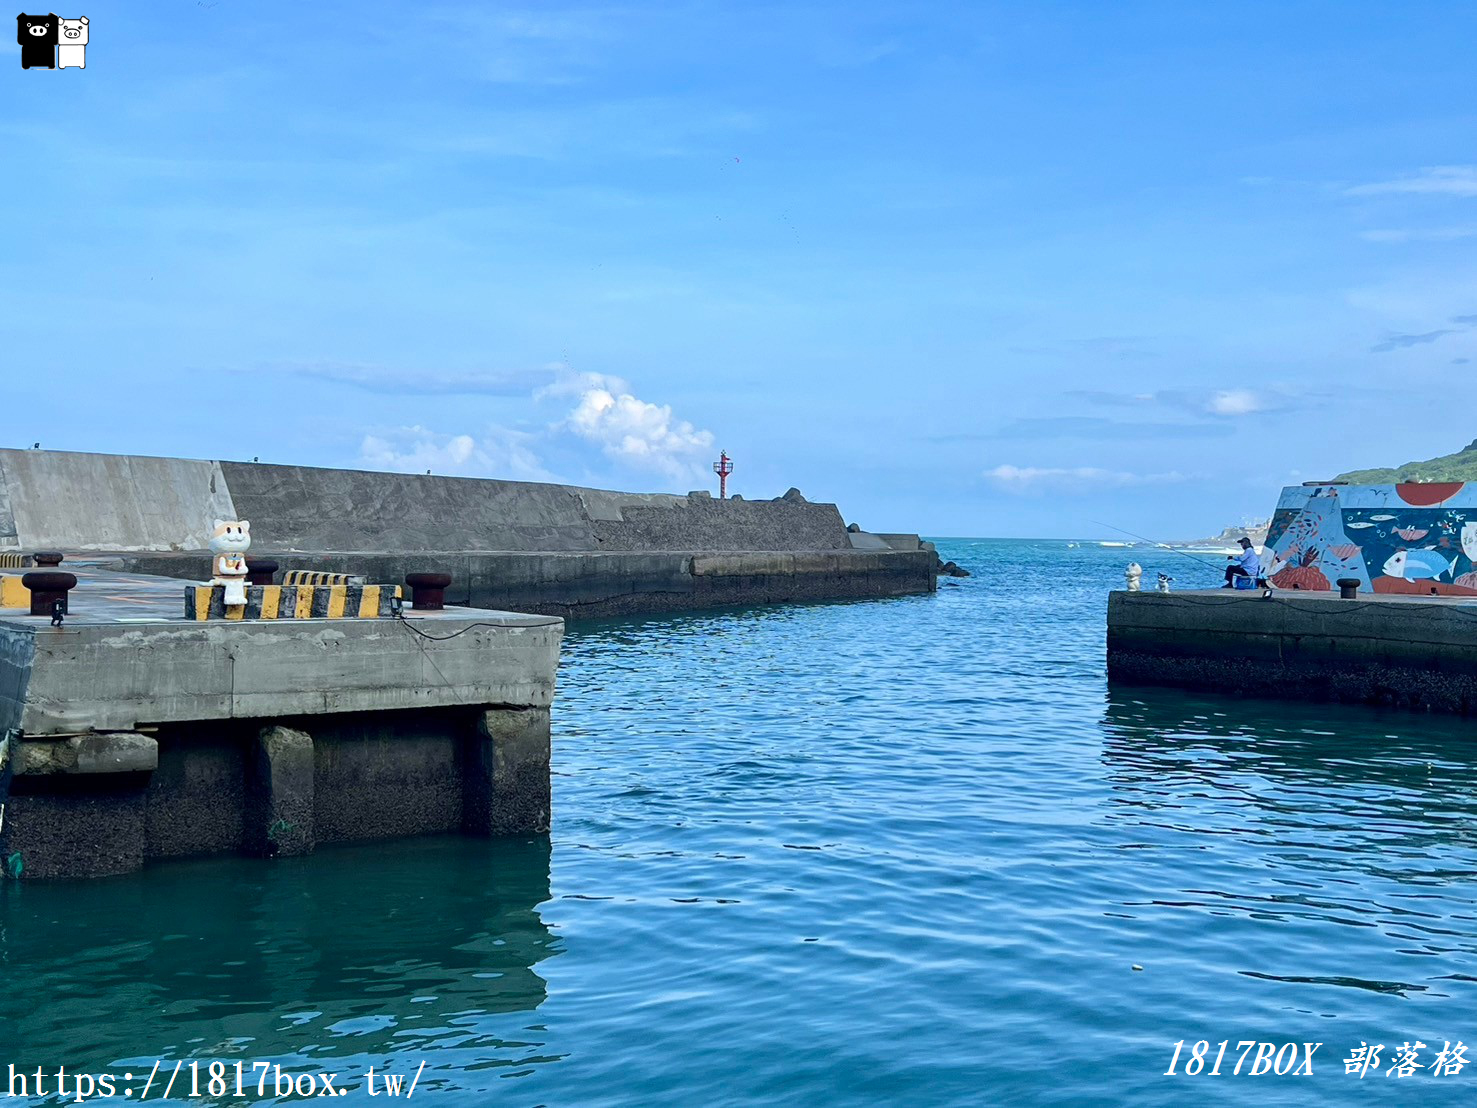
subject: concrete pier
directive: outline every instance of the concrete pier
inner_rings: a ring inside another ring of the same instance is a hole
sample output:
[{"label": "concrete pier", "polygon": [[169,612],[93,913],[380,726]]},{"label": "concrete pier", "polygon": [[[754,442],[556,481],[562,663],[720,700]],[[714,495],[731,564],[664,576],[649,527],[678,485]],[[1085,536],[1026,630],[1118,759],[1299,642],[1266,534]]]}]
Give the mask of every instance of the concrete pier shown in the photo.
[{"label": "concrete pier", "polygon": [[449,603],[583,619],[739,605],[922,594],[937,589],[935,550],[915,535],[850,532],[836,506],[789,495],[768,500],[716,500],[703,491],[686,495],[624,493],[565,485],[214,461],[41,451],[0,450],[0,552],[47,549],[115,556],[115,564],[130,571],[194,580],[209,576],[204,527],[213,518],[251,520],[254,555],[270,557],[285,570],[335,571],[398,584],[409,571],[435,570],[452,574]]},{"label": "concrete pier", "polygon": [[[707,493],[636,494],[555,484],[72,452],[0,450],[0,568],[26,568],[37,551],[61,551],[78,578],[63,625],[27,613],[50,603],[13,574],[0,577],[0,871],[18,878],[126,873],[154,859],[227,852],[300,856],[325,843],[459,830],[478,836],[547,832],[550,818],[550,706],[564,619],[809,600],[900,596],[936,590],[935,551],[915,535],[851,531],[834,504],[812,503],[793,489],[773,500],[716,500]],[[257,568],[244,603],[226,611],[224,587],[190,587],[213,576],[207,547],[214,519],[250,521]],[[445,611],[399,610],[396,585],[425,586],[449,576]]]},{"label": "concrete pier", "polygon": [[1171,593],[1114,591],[1108,600],[1107,671],[1114,681],[1283,698],[1342,701],[1465,714],[1477,713],[1477,599],[1366,594],[1345,601],[1333,593],[1279,590],[1266,599],[1260,591],[1211,590]]},{"label": "concrete pier", "polygon": [[[724,606],[916,595],[936,590],[935,553],[914,538],[913,550],[774,552],[612,552],[608,553],[440,551],[434,556],[368,552],[271,553],[283,569],[312,569],[360,573],[381,581],[397,581],[414,568],[433,564],[454,578],[446,591],[447,602],[473,607],[546,614],[572,620],[701,609]],[[131,571],[197,580],[209,570],[207,555],[127,554],[112,560],[114,565]]]},{"label": "concrete pier", "polygon": [[96,876],[130,871],[153,859],[212,853],[303,854],[321,843],[459,830],[477,834],[539,834],[549,826],[549,712],[563,627],[559,618],[491,611],[405,612],[405,618],[319,619],[253,622],[190,622],[179,616],[183,584],[173,579],[113,575],[84,564],[68,564],[79,579],[67,620],[56,628],[47,617],[0,610],[0,866],[18,877]]}]

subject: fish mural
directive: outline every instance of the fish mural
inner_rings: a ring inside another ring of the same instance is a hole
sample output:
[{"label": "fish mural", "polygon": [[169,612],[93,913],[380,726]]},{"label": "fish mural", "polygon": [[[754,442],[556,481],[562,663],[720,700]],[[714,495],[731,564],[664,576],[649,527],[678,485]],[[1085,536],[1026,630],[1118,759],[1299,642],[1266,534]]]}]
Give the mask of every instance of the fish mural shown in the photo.
[{"label": "fish mural", "polygon": [[1437,579],[1452,572],[1455,562],[1449,562],[1432,549],[1423,550],[1400,550],[1395,553],[1384,563],[1383,570],[1386,575],[1409,580]]},{"label": "fish mural", "polygon": [[[1358,578],[1364,588],[1370,577],[1360,556],[1360,546],[1350,540],[1345,532],[1338,489],[1328,488],[1285,490],[1270,529],[1267,544],[1271,555],[1266,574],[1273,585],[1280,588],[1319,591],[1331,590],[1338,578]],[[1289,492],[1303,492],[1297,505],[1289,504]]]},{"label": "fish mural", "polygon": [[1477,596],[1477,484],[1447,483],[1438,485],[1416,483],[1376,486],[1312,485],[1284,488],[1267,539],[1269,576],[1276,587],[1315,590],[1333,589],[1339,579],[1357,579],[1363,592]]},{"label": "fish mural", "polygon": [[1461,543],[1464,554],[1473,562],[1477,564],[1477,522],[1463,523],[1461,531]]}]

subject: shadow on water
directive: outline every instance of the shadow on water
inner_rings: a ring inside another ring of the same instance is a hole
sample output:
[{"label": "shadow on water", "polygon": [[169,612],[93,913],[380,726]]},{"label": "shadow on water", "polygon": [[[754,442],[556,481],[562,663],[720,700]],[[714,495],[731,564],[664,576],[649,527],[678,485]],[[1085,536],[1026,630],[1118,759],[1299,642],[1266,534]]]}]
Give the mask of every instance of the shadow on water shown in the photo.
[{"label": "shadow on water", "polygon": [[1477,875],[1477,797],[1470,785],[1477,754],[1470,723],[1447,717],[1375,712],[1360,708],[1193,696],[1171,690],[1110,686],[1102,726],[1102,757],[1110,790],[1108,821],[1117,831],[1119,848],[1140,851],[1143,896],[1122,900],[1120,909],[1130,916],[1172,913],[1210,921],[1241,920],[1249,930],[1227,930],[1245,952],[1259,950],[1263,966],[1239,966],[1239,974],[1270,982],[1340,986],[1397,996],[1452,997],[1477,978],[1473,882]]},{"label": "shadow on water", "polygon": [[550,897],[550,847],[547,840],[493,842],[448,837],[322,850],[312,857],[271,862],[238,859],[162,864],[125,879],[10,885],[0,889],[0,962],[7,984],[0,996],[0,1041],[6,1061],[99,1070],[127,1060],[162,1058],[312,1059],[312,1064],[474,1045],[486,1055],[507,1047],[507,1063],[526,1062],[526,1042],[505,1043],[486,1033],[494,1026],[520,1027],[527,1018],[497,1025],[495,1016],[533,1011],[546,1000],[546,984],[535,968],[559,949],[538,908]]},{"label": "shadow on water", "polygon": [[708,629],[727,629],[735,626],[758,625],[780,621],[803,621],[810,611],[831,609],[844,610],[850,609],[862,613],[935,603],[938,594],[926,593],[896,596],[812,598],[762,604],[751,603],[666,612],[638,613],[628,615],[572,620],[566,624],[566,640],[619,636],[622,632],[656,640],[669,633],[700,633]]},{"label": "shadow on water", "polygon": [[1307,785],[1314,782],[1420,789],[1425,800],[1469,814],[1477,814],[1477,798],[1465,787],[1477,759],[1477,726],[1452,717],[1403,712],[1383,712],[1363,707],[1193,695],[1173,690],[1110,684],[1104,720],[1104,757],[1116,780],[1159,781],[1200,777],[1207,780],[1248,772]]}]

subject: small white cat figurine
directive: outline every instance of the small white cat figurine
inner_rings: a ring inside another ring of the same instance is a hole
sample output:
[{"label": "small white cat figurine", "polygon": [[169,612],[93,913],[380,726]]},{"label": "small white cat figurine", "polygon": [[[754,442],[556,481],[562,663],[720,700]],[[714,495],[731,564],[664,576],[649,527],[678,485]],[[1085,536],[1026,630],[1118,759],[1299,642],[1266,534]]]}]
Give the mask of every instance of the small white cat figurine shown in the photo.
[{"label": "small white cat figurine", "polygon": [[244,605],[247,601],[245,585],[247,570],[244,553],[251,545],[249,520],[227,521],[216,519],[208,547],[213,552],[211,585],[225,585],[224,603],[228,606]]}]

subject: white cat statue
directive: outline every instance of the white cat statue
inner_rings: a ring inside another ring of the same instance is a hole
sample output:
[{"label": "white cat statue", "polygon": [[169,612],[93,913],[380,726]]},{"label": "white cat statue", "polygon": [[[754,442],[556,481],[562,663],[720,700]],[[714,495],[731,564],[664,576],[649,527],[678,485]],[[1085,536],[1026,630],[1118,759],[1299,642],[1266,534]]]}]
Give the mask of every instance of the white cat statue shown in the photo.
[{"label": "white cat statue", "polygon": [[227,521],[216,519],[209,543],[213,556],[211,584],[225,586],[224,601],[225,606],[239,606],[247,603],[246,586],[247,569],[244,554],[251,544],[249,520]]}]

